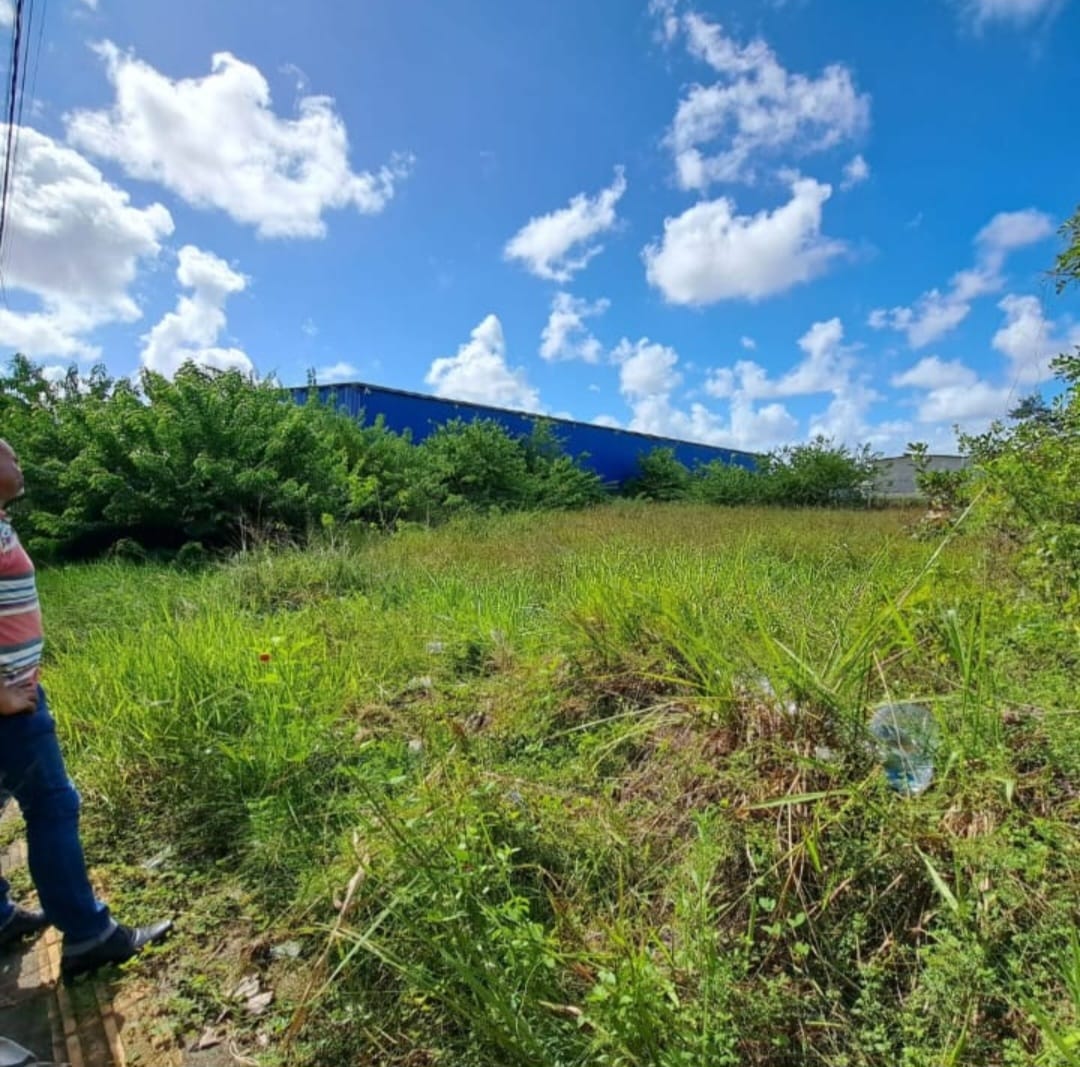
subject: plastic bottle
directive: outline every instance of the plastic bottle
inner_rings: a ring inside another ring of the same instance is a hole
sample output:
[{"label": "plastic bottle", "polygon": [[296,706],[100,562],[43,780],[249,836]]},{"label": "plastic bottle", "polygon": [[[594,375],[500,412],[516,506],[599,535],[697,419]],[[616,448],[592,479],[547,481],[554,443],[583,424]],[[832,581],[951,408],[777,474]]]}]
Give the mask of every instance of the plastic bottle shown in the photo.
[{"label": "plastic bottle", "polygon": [[938,737],[936,724],[928,708],[919,703],[905,702],[882,705],[876,708],[870,720],[869,730],[884,768],[887,781],[891,788],[905,796],[919,796],[930,786],[934,775],[934,757]]}]

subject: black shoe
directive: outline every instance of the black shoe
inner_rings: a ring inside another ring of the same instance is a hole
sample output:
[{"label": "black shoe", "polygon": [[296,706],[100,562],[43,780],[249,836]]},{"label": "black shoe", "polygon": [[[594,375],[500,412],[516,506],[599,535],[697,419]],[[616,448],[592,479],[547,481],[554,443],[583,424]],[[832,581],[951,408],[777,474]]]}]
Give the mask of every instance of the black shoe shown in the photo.
[{"label": "black shoe", "polygon": [[0,949],[8,947],[26,938],[34,937],[44,930],[49,924],[42,910],[31,910],[16,906],[12,916],[0,930]]},{"label": "black shoe", "polygon": [[170,919],[147,926],[135,928],[119,925],[104,941],[82,952],[62,955],[61,964],[61,974],[64,982],[69,983],[81,975],[90,974],[104,966],[123,963],[131,959],[147,946],[163,939],[171,931],[173,924]]}]

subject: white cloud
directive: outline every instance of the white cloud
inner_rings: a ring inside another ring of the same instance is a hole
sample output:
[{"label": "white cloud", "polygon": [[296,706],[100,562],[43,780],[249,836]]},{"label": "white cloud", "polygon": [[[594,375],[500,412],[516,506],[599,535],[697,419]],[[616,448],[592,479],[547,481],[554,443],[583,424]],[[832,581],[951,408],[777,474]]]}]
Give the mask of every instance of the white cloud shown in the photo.
[{"label": "white cloud", "polygon": [[1010,362],[1010,374],[1020,384],[1037,384],[1054,376],[1049,363],[1056,356],[1080,344],[1080,326],[1056,322],[1045,319],[1039,299],[1032,296],[1020,296],[1009,294],[997,306],[1006,313],[1006,323],[995,333],[992,343],[994,348],[1005,355]]},{"label": "white cloud", "polygon": [[84,359],[95,359],[100,356],[100,348],[89,343],[80,335],[100,324],[100,320],[79,318],[69,309],[54,310],[45,312],[17,312],[3,307],[0,311],[0,344],[10,351],[32,356],[51,356]]},{"label": "white cloud", "polygon": [[315,374],[316,380],[321,384],[329,384],[354,381],[359,377],[359,370],[350,363],[344,361],[340,361],[335,364],[316,369]]},{"label": "white cloud", "polygon": [[88,8],[93,11],[96,11],[98,8],[98,4],[99,0],[81,0],[82,3]]},{"label": "white cloud", "polygon": [[675,38],[679,31],[679,20],[676,12],[677,4],[676,0],[649,0],[648,12],[657,22],[656,36],[661,43],[670,44]]},{"label": "white cloud", "polygon": [[325,211],[350,207],[368,215],[383,211],[409,167],[409,159],[396,158],[376,171],[355,173],[350,169],[347,131],[329,96],[304,96],[299,101],[297,118],[280,118],[272,111],[269,86],[261,71],[226,52],[215,54],[207,77],[173,80],[107,41],[98,48],[117,98],[110,110],[74,112],[66,117],[69,140],[85,150],[119,163],[131,177],[159,182],[194,206],[217,208],[266,237],[319,237],[325,233]]},{"label": "white cloud", "polygon": [[937,355],[924,358],[907,370],[891,377],[890,384],[897,388],[909,387],[930,390],[973,385],[978,379],[977,374],[970,368],[958,361],[942,361]]},{"label": "white cloud", "polygon": [[844,249],[844,244],[821,235],[822,204],[831,196],[831,187],[811,179],[797,179],[792,186],[792,199],[774,211],[762,211],[752,216],[735,215],[735,203],[725,198],[701,202],[677,217],[665,219],[662,243],[648,245],[643,252],[649,282],[659,288],[670,304],[701,305],[728,299],[758,300],[819,276]]},{"label": "white cloud", "polygon": [[844,392],[850,369],[848,350],[842,344],[844,330],[840,319],[835,317],[827,321],[814,323],[798,343],[806,357],[777,383],[776,396],[794,396],[825,392]]},{"label": "white cloud", "polygon": [[1003,416],[1009,403],[1011,392],[1009,388],[995,386],[981,379],[973,369],[958,361],[942,361],[938,356],[929,356],[922,359],[909,369],[891,377],[890,384],[897,388],[913,388],[924,392],[918,401],[916,419],[922,424],[970,424],[980,420]]},{"label": "white cloud", "polygon": [[1011,22],[1018,24],[1030,22],[1041,16],[1054,14],[1062,5],[1062,0],[967,0],[965,6],[970,17],[979,25],[994,21]]},{"label": "white cloud", "polygon": [[43,377],[48,381],[54,384],[62,382],[66,379],[68,372],[68,366],[62,365],[52,364],[39,367]]},{"label": "white cloud", "polygon": [[[19,130],[19,151],[12,174],[2,275],[7,289],[28,292],[40,302],[40,309],[0,312],[0,344],[18,349],[28,356],[96,357],[100,352],[84,336],[104,323],[136,321],[141,313],[129,290],[137,275],[140,262],[158,256],[162,242],[173,230],[173,220],[164,206],[132,207],[128,193],[106,182],[100,171],[73,150],[26,126]],[[6,127],[0,126],[0,136],[6,136]]]},{"label": "white cloud", "polygon": [[602,250],[603,246],[595,241],[598,236],[612,229],[617,223],[616,206],[628,187],[623,168],[617,166],[612,184],[594,197],[581,193],[574,196],[566,207],[532,219],[506,244],[504,251],[505,259],[519,261],[532,273],[541,278],[564,284]]},{"label": "white cloud", "polygon": [[13,0],[0,0],[0,27],[8,27],[14,24],[14,4]]},{"label": "white cloud", "polygon": [[620,389],[624,396],[632,400],[668,393],[681,383],[682,375],[675,368],[679,358],[674,349],[643,338],[634,343],[624,338],[612,353],[612,359],[620,365]]},{"label": "white cloud", "polygon": [[539,410],[539,393],[528,384],[524,368],[510,370],[506,362],[506,345],[500,320],[491,313],[472,331],[470,341],[462,345],[455,356],[438,358],[432,364],[424,380],[439,396],[505,407],[520,408],[532,411]]},{"label": "white cloud", "polygon": [[963,429],[984,426],[987,419],[1003,417],[1017,398],[1016,386],[1037,384],[1051,377],[1049,362],[1059,352],[1080,343],[1080,325],[1046,320],[1036,297],[1007,295],[997,305],[1006,315],[1006,322],[994,335],[992,345],[1008,359],[1006,384],[997,385],[980,377],[975,370],[958,361],[944,361],[936,356],[925,357],[913,366],[891,377],[893,387],[917,389],[922,393],[917,402],[917,419],[921,424],[935,426],[960,424]]},{"label": "white cloud", "polygon": [[867,320],[874,329],[890,328],[904,333],[911,348],[918,349],[932,343],[952,330],[966,318],[975,299],[999,291],[1004,285],[1003,270],[1008,253],[1039,241],[1053,234],[1053,224],[1049,216],[1032,208],[1020,211],[999,213],[979,231],[975,238],[976,262],[974,267],[957,272],[945,293],[935,288],[924,293],[913,306],[900,306],[889,309],[874,309]]},{"label": "white cloud", "polygon": [[981,379],[968,384],[943,386],[927,393],[918,406],[917,417],[921,423],[966,423],[1004,416],[1014,396],[1010,388],[995,386]]},{"label": "white cloud", "polygon": [[752,399],[804,396],[831,392],[838,396],[852,390],[853,349],[843,344],[844,329],[840,318],[815,322],[797,342],[804,354],[800,362],[778,379],[770,378],[766,369],[756,362],[745,360],[737,362],[733,368],[714,369],[706,383],[706,391],[711,395],[719,397],[743,396]]},{"label": "white cloud", "polygon": [[[811,435],[821,433],[838,441],[854,445],[869,440],[876,431],[866,423],[866,415],[873,403],[881,399],[880,394],[856,374],[855,354],[858,346],[845,345],[843,323],[836,317],[829,320],[815,322],[797,342],[803,354],[799,362],[778,377],[771,377],[764,367],[753,361],[743,360],[730,367],[715,368],[706,380],[705,390],[711,397],[730,398],[733,416],[737,410],[745,421],[750,419],[755,401],[773,398],[786,398],[831,394],[828,408],[810,417],[809,430]],[[769,405],[759,411],[771,411],[776,427],[786,424],[776,409],[783,406]]]},{"label": "white cloud", "polygon": [[746,336],[740,337],[740,343],[743,348],[750,351],[755,350],[757,346],[756,342],[752,337]]},{"label": "white cloud", "polygon": [[669,396],[655,396],[641,399],[633,405],[634,414],[628,428],[640,432],[748,451],[766,451],[791,441],[798,431],[798,422],[781,404],[775,403],[757,409],[746,399],[735,399],[731,403],[729,416],[727,420],[700,403],[691,403],[689,410],[683,410],[673,405]]},{"label": "white cloud", "polygon": [[611,428],[621,428],[622,424],[615,417],[605,414],[599,414],[591,421],[595,425]]},{"label": "white cloud", "polygon": [[578,359],[591,363],[598,363],[603,347],[585,325],[585,319],[603,314],[610,307],[610,302],[604,298],[591,303],[565,292],[558,292],[553,299],[552,306],[548,321],[542,333],[540,355],[549,362]]},{"label": "white cloud", "polygon": [[244,290],[248,280],[215,254],[187,245],[180,249],[177,279],[182,287],[192,290],[192,295],[180,295],[175,311],[169,312],[142,338],[143,348],[140,357],[143,367],[170,378],[187,361],[223,370],[235,369],[248,373],[253,371],[252,362],[244,352],[236,348],[221,348],[216,343],[226,325],[225,304],[229,296]]},{"label": "white cloud", "polygon": [[300,328],[302,333],[311,338],[314,338],[318,333],[318,328],[314,321],[310,317],[305,319]]},{"label": "white cloud", "polygon": [[1035,209],[1026,209],[1022,211],[997,213],[980,231],[976,237],[976,242],[993,269],[1000,269],[1008,252],[1037,242],[1052,235],[1055,227],[1049,216]]},{"label": "white cloud", "polygon": [[732,398],[728,419],[699,402],[692,402],[688,409],[679,408],[671,395],[682,383],[684,377],[678,369],[678,355],[673,348],[643,338],[634,343],[624,338],[612,353],[612,359],[620,366],[620,391],[630,406],[632,415],[627,428],[640,432],[744,450],[764,450],[790,440],[797,430],[797,422],[781,404],[773,403],[758,409],[749,397],[740,394]]},{"label": "white cloud", "polygon": [[843,444],[857,445],[868,441],[873,432],[867,421],[867,414],[872,404],[881,399],[880,394],[864,383],[848,382],[841,388],[836,390],[826,410],[811,417],[809,427],[810,438],[821,435]]},{"label": "white cloud", "polygon": [[[680,103],[667,140],[675,158],[679,182],[684,189],[705,189],[714,181],[754,181],[760,158],[787,153],[796,157],[827,149],[862,133],[869,125],[870,97],[857,91],[849,68],[839,64],[828,65],[817,79],[787,72],[766,42],[759,37],[743,47],[726,35],[721,26],[693,12],[682,19],[691,54],[709,64],[721,77],[714,85],[694,85]],[[725,147],[711,156],[701,148],[719,140]]]},{"label": "white cloud", "polygon": [[843,170],[843,179],[841,183],[841,189],[848,190],[870,178],[870,166],[860,153],[847,163]]}]

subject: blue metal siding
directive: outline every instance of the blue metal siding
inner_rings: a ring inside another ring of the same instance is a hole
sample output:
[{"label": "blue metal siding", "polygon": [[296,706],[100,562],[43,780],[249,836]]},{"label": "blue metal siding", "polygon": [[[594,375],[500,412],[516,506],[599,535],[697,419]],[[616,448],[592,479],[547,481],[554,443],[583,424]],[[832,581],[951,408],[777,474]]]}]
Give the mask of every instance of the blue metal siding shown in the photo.
[{"label": "blue metal siding", "polygon": [[[537,420],[549,421],[567,452],[575,456],[588,454],[584,462],[608,482],[620,483],[636,474],[638,457],[657,448],[671,448],[680,462],[692,469],[698,465],[716,460],[750,469],[755,469],[757,458],[754,454],[562,419],[554,419],[465,402],[450,400],[357,383],[317,387],[319,399],[324,403],[333,398],[335,405],[355,418],[363,417],[368,424],[381,414],[388,428],[398,433],[410,431],[414,442],[420,442],[439,426],[456,418],[465,420],[490,419],[497,421],[514,435],[528,435]],[[294,400],[303,403],[309,396],[308,386],[291,389]]]}]

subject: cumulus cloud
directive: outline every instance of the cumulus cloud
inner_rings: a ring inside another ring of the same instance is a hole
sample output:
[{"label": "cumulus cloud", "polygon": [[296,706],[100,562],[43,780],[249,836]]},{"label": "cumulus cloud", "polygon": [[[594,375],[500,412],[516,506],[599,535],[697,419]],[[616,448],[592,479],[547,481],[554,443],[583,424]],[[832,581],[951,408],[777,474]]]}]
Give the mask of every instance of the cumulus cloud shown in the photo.
[{"label": "cumulus cloud", "polygon": [[[41,307],[27,311],[0,310],[0,343],[32,357],[51,356],[93,358],[100,353],[85,337],[96,327],[113,322],[132,322],[142,313],[129,291],[141,263],[159,255],[162,240],[173,231],[173,220],[165,207],[157,203],[141,209],[132,205],[128,194],[106,181],[101,172],[75,151],[28,127],[19,129],[19,151],[12,174],[3,267],[6,288],[26,292],[37,300]],[[6,136],[6,127],[0,127],[0,136]]]},{"label": "cumulus cloud", "polygon": [[686,411],[674,405],[668,396],[642,398],[633,407],[634,415],[628,428],[636,431],[745,451],[764,452],[791,442],[798,432],[798,422],[782,404],[774,403],[759,407],[742,398],[732,399],[727,419],[699,402],[693,402]]},{"label": "cumulus cloud", "polygon": [[681,383],[683,375],[675,369],[678,362],[678,356],[674,349],[642,338],[633,343],[624,338],[613,351],[612,358],[620,366],[620,390],[628,399],[635,400],[668,393]]},{"label": "cumulus cloud", "polygon": [[916,419],[923,424],[956,424],[970,428],[984,424],[987,419],[1003,417],[1017,398],[1017,387],[1036,385],[1051,378],[1050,360],[1057,354],[1080,344],[1080,325],[1046,319],[1038,298],[1009,294],[997,304],[1005,314],[1005,322],[994,334],[992,344],[1007,360],[1004,384],[998,384],[981,377],[974,369],[959,361],[944,361],[936,356],[925,357],[909,368],[891,377],[890,382],[894,387],[918,390]]},{"label": "cumulus cloud", "polygon": [[302,96],[296,118],[280,118],[272,109],[268,82],[257,68],[224,51],[213,56],[209,76],[174,80],[108,41],[98,47],[116,98],[109,110],[79,110],[66,117],[69,141],[90,153],[119,163],[130,176],[163,185],[194,206],[221,209],[237,222],[252,225],[263,237],[319,237],[325,233],[324,212],[349,207],[367,215],[383,211],[411,164],[407,157],[396,157],[375,171],[352,172],[346,127],[329,96]]},{"label": "cumulus cloud", "polygon": [[13,0],[0,0],[0,27],[8,27],[12,25],[14,20],[14,4]]},{"label": "cumulus cloud", "polygon": [[519,408],[532,411],[539,410],[539,394],[528,382],[523,368],[509,369],[506,360],[506,344],[500,320],[491,313],[472,332],[469,341],[461,346],[455,356],[438,358],[432,364],[424,380],[439,396],[503,407]]},{"label": "cumulus cloud", "polygon": [[717,397],[745,396],[751,399],[804,396],[829,392],[838,394],[848,389],[853,367],[853,349],[843,343],[844,332],[841,320],[835,317],[831,320],[815,322],[797,342],[804,356],[795,366],[778,378],[771,378],[765,368],[751,360],[738,361],[733,368],[715,368],[706,383],[706,391]]},{"label": "cumulus cloud", "polygon": [[1004,284],[1003,268],[1010,252],[1045,239],[1053,233],[1053,223],[1049,216],[1033,208],[1020,211],[999,213],[979,231],[975,239],[976,253],[975,266],[955,273],[947,290],[932,289],[921,295],[914,305],[874,309],[868,319],[868,324],[875,329],[891,328],[905,334],[911,348],[918,349],[932,343],[958,326],[968,316],[974,299],[1000,291]]},{"label": "cumulus cloud", "polygon": [[[797,157],[828,149],[863,132],[869,126],[870,98],[857,90],[850,69],[840,64],[831,64],[816,78],[787,71],[767,43],[759,38],[743,46],[725,34],[721,26],[696,13],[688,13],[682,21],[691,54],[709,65],[720,77],[713,85],[694,85],[679,104],[667,141],[674,155],[678,179],[682,188],[703,190],[714,182],[754,181],[762,160],[784,154]],[[719,142],[724,147],[708,155],[707,147]],[[665,33],[672,24],[665,14]]]},{"label": "cumulus cloud", "polygon": [[604,298],[591,303],[565,292],[559,292],[554,296],[548,321],[542,333],[540,352],[541,357],[550,362],[579,359],[589,363],[598,363],[603,347],[585,324],[586,319],[602,315],[610,307],[610,302]]},{"label": "cumulus cloud", "polygon": [[142,339],[143,347],[140,357],[143,367],[170,378],[186,362],[193,362],[203,366],[251,373],[254,368],[248,356],[241,349],[218,347],[217,342],[226,325],[225,304],[230,296],[245,289],[248,279],[235,271],[222,259],[212,253],[187,245],[180,249],[176,277],[181,286],[193,292],[180,296],[175,310],[166,314]]},{"label": "cumulus cloud", "polygon": [[[679,357],[673,348],[642,338],[635,342],[624,338],[612,353],[612,359],[620,368],[620,391],[631,408],[632,415],[627,428],[640,432],[749,451],[766,450],[791,440],[798,427],[797,421],[781,404],[775,403],[759,407],[749,397],[740,394],[731,399],[727,418],[700,402],[692,402],[685,408],[679,406],[673,395],[684,379],[678,367]],[[604,425],[619,425],[605,415]]]},{"label": "cumulus cloud", "polygon": [[1005,324],[994,334],[992,346],[1009,359],[1011,377],[1021,384],[1036,384],[1054,376],[1049,364],[1055,356],[1071,350],[1080,343],[1080,325],[1050,321],[1045,318],[1040,301],[1035,296],[1019,296],[1011,294],[1004,297],[998,306],[1006,315]]},{"label": "cumulus cloud", "polygon": [[740,343],[743,348],[749,351],[755,350],[757,346],[756,342],[752,337],[746,336],[742,336],[740,339]]},{"label": "cumulus cloud", "polygon": [[894,387],[910,387],[928,390],[972,385],[977,379],[976,372],[959,361],[942,361],[938,356],[929,356],[922,359],[909,369],[891,377],[890,382]]},{"label": "cumulus cloud", "polygon": [[881,399],[881,395],[867,384],[859,382],[849,382],[841,389],[835,392],[826,410],[812,416],[809,425],[809,437],[823,436],[832,440],[853,446],[870,442],[873,437],[881,438],[880,427],[877,432],[868,424],[867,415],[872,404]]},{"label": "cumulus cloud", "polygon": [[504,255],[509,260],[519,262],[536,277],[564,284],[576,273],[584,268],[604,247],[595,240],[598,236],[613,229],[617,223],[616,208],[627,187],[623,167],[618,167],[611,185],[592,197],[582,193],[573,197],[567,206],[530,220],[505,246]]},{"label": "cumulus cloud", "polygon": [[870,166],[860,153],[847,163],[843,170],[843,179],[841,183],[841,189],[848,190],[870,178]]},{"label": "cumulus cloud", "polygon": [[944,361],[935,355],[922,359],[910,368],[891,377],[890,382],[895,388],[913,388],[922,393],[917,402],[916,418],[920,424],[964,424],[1001,416],[1006,412],[1012,391],[1007,387],[996,386],[980,378],[974,370],[959,361]]},{"label": "cumulus cloud", "polygon": [[321,384],[330,384],[355,381],[359,376],[359,370],[350,363],[342,361],[316,369],[315,374],[316,380]]},{"label": "cumulus cloud", "polygon": [[730,398],[733,410],[749,410],[755,401],[774,398],[788,398],[832,394],[827,409],[810,417],[810,435],[821,433],[844,443],[857,444],[869,440],[873,432],[865,420],[870,407],[881,398],[880,394],[858,375],[855,360],[856,347],[844,344],[844,329],[840,318],[835,318],[814,322],[798,341],[803,357],[782,375],[774,377],[759,363],[748,360],[738,361],[734,366],[713,369],[706,381],[705,389],[708,394],[720,398]]},{"label": "cumulus cloud", "polygon": [[662,241],[648,245],[643,253],[648,279],[672,304],[703,305],[727,299],[759,300],[821,275],[846,246],[821,234],[822,207],[832,193],[831,186],[800,177],[791,185],[791,200],[771,212],[763,210],[754,215],[737,215],[734,203],[726,198],[698,203],[679,216],[665,220]]}]

